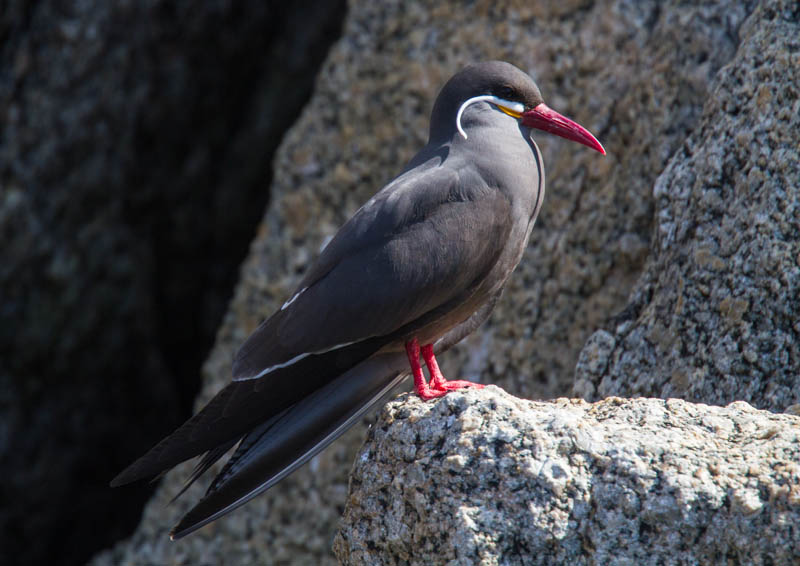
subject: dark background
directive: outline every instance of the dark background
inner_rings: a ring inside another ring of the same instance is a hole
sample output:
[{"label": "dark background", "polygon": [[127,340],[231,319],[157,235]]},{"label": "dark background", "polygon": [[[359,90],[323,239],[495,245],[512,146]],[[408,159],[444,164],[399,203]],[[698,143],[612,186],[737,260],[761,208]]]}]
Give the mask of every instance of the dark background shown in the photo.
[{"label": "dark background", "polygon": [[345,12],[344,1],[276,2],[262,0],[82,2],[9,0],[0,10],[0,355],[0,564],[78,564],[133,531],[152,486],[142,485],[111,490],[107,483],[116,473],[189,415],[200,383],[200,370],[237,278],[237,270],[267,203],[273,152],[311,94],[314,77],[332,42],[339,36]]}]

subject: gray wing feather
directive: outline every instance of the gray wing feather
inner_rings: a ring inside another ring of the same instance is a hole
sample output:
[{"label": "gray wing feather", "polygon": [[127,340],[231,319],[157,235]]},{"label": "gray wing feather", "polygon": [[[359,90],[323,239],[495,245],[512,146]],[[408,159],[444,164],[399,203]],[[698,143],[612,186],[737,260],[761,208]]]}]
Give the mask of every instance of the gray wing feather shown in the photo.
[{"label": "gray wing feather", "polygon": [[510,222],[510,205],[501,192],[488,187],[478,178],[464,180],[451,170],[439,167],[428,170],[412,179],[400,178],[380,192],[347,223],[323,252],[318,261],[298,287],[304,290],[285,308],[263,323],[244,344],[235,357],[233,369],[234,379],[250,379],[269,368],[308,353],[323,352],[341,345],[390,334],[464,293],[479,282],[496,261],[507,239]]}]

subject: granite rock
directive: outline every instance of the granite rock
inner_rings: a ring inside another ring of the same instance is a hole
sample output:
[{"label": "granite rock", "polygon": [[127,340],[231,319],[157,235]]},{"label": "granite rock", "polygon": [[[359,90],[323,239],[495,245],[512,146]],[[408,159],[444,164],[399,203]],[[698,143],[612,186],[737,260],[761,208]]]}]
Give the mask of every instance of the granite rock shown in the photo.
[{"label": "granite rock", "polygon": [[656,212],[655,237],[643,276],[637,284],[627,309],[609,325],[594,333],[584,348],[577,367],[575,393],[591,400],[611,395],[676,397],[719,405],[743,399],[761,408],[781,411],[800,402],[800,146],[797,133],[800,129],[800,5],[789,0],[762,2],[740,31],[742,41],[734,58],[717,75],[696,130],[685,140],[653,186]]},{"label": "granite rock", "polygon": [[[528,250],[492,318],[461,345],[441,359],[446,374],[495,382],[522,397],[553,397],[570,393],[579,351],[593,331],[624,306],[648,256],[653,222],[655,181],[701,119],[714,77],[737,53],[740,26],[750,16],[756,2],[719,1],[702,3],[562,0],[558,2],[488,1],[461,3],[352,0],[342,37],[331,52],[318,78],[314,96],[276,155],[271,202],[241,273],[240,283],[205,367],[206,384],[197,404],[205,402],[229,380],[232,353],[263,318],[285,301],[321,247],[353,212],[400,169],[426,139],[428,115],[438,88],[458,69],[475,60],[504,59],[533,74],[550,106],[582,123],[601,139],[609,153],[606,158],[546,134],[537,135],[547,168],[548,192]],[[146,510],[144,519],[134,538],[99,557],[95,564],[210,562],[334,564],[330,549],[347,492],[347,468],[366,430],[358,426],[305,467],[235,513],[174,544],[166,538],[167,530],[203,491],[199,484],[169,509],[164,507],[191,469],[188,463],[169,476]]]},{"label": "granite rock", "polygon": [[399,398],[385,407],[353,465],[349,498],[334,548],[341,565],[377,566],[429,564],[472,565],[673,566],[793,565],[800,559],[800,418],[757,410],[742,401],[721,408],[676,400],[611,398],[595,403],[561,398],[548,403],[520,400],[493,386],[480,391],[466,390],[426,403],[411,395]]}]

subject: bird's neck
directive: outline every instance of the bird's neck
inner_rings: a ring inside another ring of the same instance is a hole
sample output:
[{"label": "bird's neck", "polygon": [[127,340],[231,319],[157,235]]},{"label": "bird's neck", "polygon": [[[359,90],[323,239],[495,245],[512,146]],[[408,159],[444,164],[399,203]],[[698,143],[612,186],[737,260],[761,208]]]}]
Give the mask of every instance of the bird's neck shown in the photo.
[{"label": "bird's neck", "polygon": [[514,118],[503,115],[500,119],[477,120],[469,124],[466,139],[459,135],[454,137],[451,143],[451,150],[458,155],[462,155],[469,160],[479,176],[494,188],[503,192],[517,211],[519,220],[535,218],[540,208],[544,194],[544,166],[540,151],[531,137],[529,129],[520,126]]}]

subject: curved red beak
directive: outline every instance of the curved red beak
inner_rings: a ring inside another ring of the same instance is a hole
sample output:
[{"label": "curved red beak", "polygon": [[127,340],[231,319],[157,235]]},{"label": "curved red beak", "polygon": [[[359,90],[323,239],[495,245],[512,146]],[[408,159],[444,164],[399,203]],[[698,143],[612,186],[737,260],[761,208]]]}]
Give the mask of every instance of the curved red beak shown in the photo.
[{"label": "curved red beak", "polygon": [[606,153],[601,143],[587,130],[578,124],[541,103],[532,109],[522,113],[521,122],[524,126],[541,130],[587,146],[605,155]]}]

